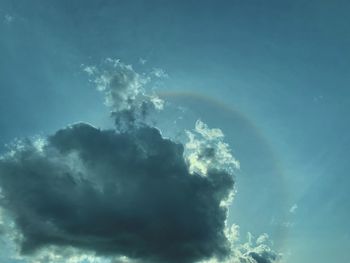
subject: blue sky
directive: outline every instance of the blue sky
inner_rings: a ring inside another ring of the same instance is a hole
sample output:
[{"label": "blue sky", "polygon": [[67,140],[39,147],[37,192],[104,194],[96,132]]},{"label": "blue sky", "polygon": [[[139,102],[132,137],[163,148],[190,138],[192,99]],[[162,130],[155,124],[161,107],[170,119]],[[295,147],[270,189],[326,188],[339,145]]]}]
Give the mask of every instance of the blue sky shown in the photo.
[{"label": "blue sky", "polygon": [[[150,71],[155,68],[161,68],[169,75],[159,86],[159,91],[189,109],[183,123],[184,127],[199,117],[210,125],[221,128],[241,164],[241,170],[237,176],[237,196],[232,205],[229,221],[240,225],[243,232],[251,231],[255,235],[265,232],[269,233],[277,248],[284,252],[286,262],[340,262],[349,260],[346,252],[350,247],[348,176],[350,138],[348,132],[349,127],[350,33],[348,28],[350,4],[346,1],[152,1],[87,1],[1,0],[0,5],[0,142],[2,146],[17,137],[49,134],[68,124],[83,120],[102,127],[108,126],[108,111],[103,104],[103,99],[88,81],[82,65],[99,65],[106,57],[118,58],[141,71]],[[172,130],[170,123],[165,129]],[[140,63],[140,59],[146,60],[145,64]]]}]

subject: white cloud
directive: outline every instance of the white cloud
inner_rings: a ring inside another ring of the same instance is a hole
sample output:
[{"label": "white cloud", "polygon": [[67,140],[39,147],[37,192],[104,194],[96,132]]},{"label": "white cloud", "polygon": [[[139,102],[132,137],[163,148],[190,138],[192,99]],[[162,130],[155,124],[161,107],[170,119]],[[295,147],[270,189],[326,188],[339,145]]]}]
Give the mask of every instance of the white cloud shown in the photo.
[{"label": "white cloud", "polygon": [[168,76],[168,74],[162,69],[158,68],[154,68],[151,73],[154,76],[158,78],[167,78]]},{"label": "white cloud", "polygon": [[146,64],[147,60],[143,58],[139,58],[139,63],[142,65]]},{"label": "white cloud", "polygon": [[93,75],[97,72],[97,68],[94,66],[87,66],[83,68],[83,72],[84,70],[88,75],[92,76]]},{"label": "white cloud", "polygon": [[243,244],[240,240],[239,225],[232,225],[231,228],[226,228],[225,234],[229,240],[231,253],[226,259],[220,259],[212,258],[208,260],[202,261],[201,263],[282,263],[282,254],[279,254],[271,248],[271,243],[269,237],[266,233],[261,235],[256,238],[249,232],[247,234],[247,240]]},{"label": "white cloud", "polygon": [[223,169],[231,171],[235,169],[239,169],[240,165],[238,160],[232,155],[229,145],[223,141],[224,136],[221,130],[216,128],[210,129],[206,124],[199,120],[195,123],[195,129],[192,131],[187,131],[187,133],[189,140],[186,144],[187,160],[189,164],[190,172],[192,173],[196,172],[205,176],[210,169]]},{"label": "white cloud", "polygon": [[295,204],[290,208],[289,212],[291,213],[295,213],[298,207],[298,206],[299,205]]},{"label": "white cloud", "polygon": [[[93,66],[86,66],[82,69],[90,76],[91,80],[99,91],[103,92],[105,96],[105,104],[111,108],[112,113],[124,113],[123,121],[132,121],[147,116],[151,109],[162,110],[165,102],[154,93],[150,93],[146,92],[145,86],[152,84],[152,76],[162,77],[165,73],[161,70],[152,71],[150,74],[141,74],[135,71],[131,65],[124,64],[117,59],[108,58],[100,68]],[[118,118],[122,118],[122,114],[119,114]]]},{"label": "white cloud", "polygon": [[10,15],[11,14],[6,14],[4,17],[4,22],[7,24],[11,24],[14,20],[14,16]]}]

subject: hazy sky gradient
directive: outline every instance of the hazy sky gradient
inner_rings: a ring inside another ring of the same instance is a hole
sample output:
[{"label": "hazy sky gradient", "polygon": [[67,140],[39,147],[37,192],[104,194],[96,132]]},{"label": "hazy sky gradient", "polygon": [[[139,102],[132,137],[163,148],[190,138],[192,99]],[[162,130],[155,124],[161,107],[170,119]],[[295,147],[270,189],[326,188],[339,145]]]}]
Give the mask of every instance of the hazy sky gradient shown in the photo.
[{"label": "hazy sky gradient", "polygon": [[[185,126],[198,117],[207,122],[222,129],[241,163],[242,169],[237,179],[238,194],[231,210],[230,221],[238,223],[244,232],[251,231],[256,235],[266,231],[286,256],[286,261],[300,263],[317,262],[322,263],[347,261],[350,247],[348,173],[350,166],[348,159],[350,153],[349,118],[350,44],[349,17],[350,5],[349,1],[256,1],[170,1],[140,0],[136,1],[0,0],[0,147],[17,137],[51,133],[68,124],[83,120],[102,127],[108,126],[108,111],[103,104],[103,98],[97,93],[89,82],[82,65],[98,65],[107,57],[119,58],[141,71],[150,71],[154,68],[163,68],[169,75],[158,90],[169,94],[170,99],[192,110],[181,124]],[[180,95],[181,91],[196,95]],[[139,62],[144,58],[145,64]]]}]

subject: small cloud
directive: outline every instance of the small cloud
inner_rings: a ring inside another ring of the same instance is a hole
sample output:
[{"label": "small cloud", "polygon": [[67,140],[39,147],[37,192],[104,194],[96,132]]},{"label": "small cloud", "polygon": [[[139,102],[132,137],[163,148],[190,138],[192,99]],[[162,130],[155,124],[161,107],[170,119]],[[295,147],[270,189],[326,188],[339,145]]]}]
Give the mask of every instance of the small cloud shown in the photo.
[{"label": "small cloud", "polygon": [[14,17],[12,15],[8,14],[7,13],[4,17],[4,22],[7,24],[9,24],[13,22],[14,21]]},{"label": "small cloud", "polygon": [[268,234],[265,233],[261,235],[257,238],[256,243],[259,245],[265,243],[269,240],[269,238]]},{"label": "small cloud", "polygon": [[314,102],[318,102],[324,99],[323,95],[316,95],[318,96],[314,96],[313,99]]},{"label": "small cloud", "polygon": [[297,203],[296,205],[295,203],[289,210],[289,212],[294,214],[296,211],[298,207]]},{"label": "small cloud", "polygon": [[154,68],[151,73],[154,76],[158,78],[168,78],[168,74],[162,69],[158,68]]},{"label": "small cloud", "polygon": [[91,76],[97,72],[97,68],[94,66],[87,66],[83,68],[84,73],[85,72],[90,76]]},{"label": "small cloud", "polygon": [[161,110],[164,108],[164,102],[165,104],[164,99],[163,101],[160,97],[156,96],[150,96],[150,101],[152,102],[156,109]]},{"label": "small cloud", "polygon": [[139,58],[139,63],[142,65],[146,64],[147,60],[142,58]]}]

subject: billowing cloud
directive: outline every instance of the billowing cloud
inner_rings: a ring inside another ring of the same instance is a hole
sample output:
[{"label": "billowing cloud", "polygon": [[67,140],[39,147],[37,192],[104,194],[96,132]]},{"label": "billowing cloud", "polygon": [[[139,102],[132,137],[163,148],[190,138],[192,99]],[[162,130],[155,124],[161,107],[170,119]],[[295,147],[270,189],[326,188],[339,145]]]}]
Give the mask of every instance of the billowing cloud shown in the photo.
[{"label": "billowing cloud", "polygon": [[244,249],[235,245],[234,231],[228,232],[226,222],[229,204],[232,199],[234,187],[234,171],[239,165],[232,155],[228,145],[224,143],[222,132],[218,129],[211,129],[199,120],[194,130],[188,132],[189,142],[184,145],[163,137],[160,131],[142,121],[149,107],[158,108],[161,102],[157,96],[146,94],[143,88],[149,77],[136,73],[132,67],[110,59],[110,70],[102,71],[94,67],[86,67],[85,71],[91,75],[99,90],[103,91],[116,123],[116,128],[112,130],[102,130],[86,123],[78,123],[61,129],[45,139],[20,141],[0,159],[0,204],[13,223],[7,230],[11,229],[13,242],[18,245],[22,256],[35,256],[37,262],[100,262],[94,257],[107,258],[113,262],[177,262],[186,263],[210,260],[236,262],[269,263],[277,259],[274,253],[264,246],[262,237],[255,248],[245,245]]},{"label": "billowing cloud", "polygon": [[25,143],[20,150],[0,161],[0,180],[3,196],[2,203],[15,217],[15,221],[22,235],[21,248],[23,253],[31,253],[42,246],[53,245],[71,246],[94,251],[98,254],[125,255],[134,258],[142,258],[152,262],[189,262],[214,255],[223,256],[228,252],[224,231],[227,208],[220,206],[220,202],[228,197],[233,185],[233,179],[230,174],[219,170],[210,170],[205,177],[195,173],[189,174],[183,155],[183,146],[163,138],[157,129],[149,127],[138,128],[126,133],[120,133],[110,130],[100,130],[89,125],[81,123],[62,129],[49,138],[41,149],[29,142]]}]

